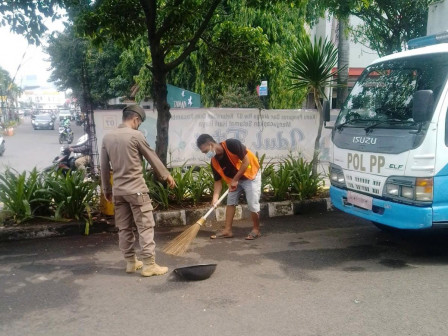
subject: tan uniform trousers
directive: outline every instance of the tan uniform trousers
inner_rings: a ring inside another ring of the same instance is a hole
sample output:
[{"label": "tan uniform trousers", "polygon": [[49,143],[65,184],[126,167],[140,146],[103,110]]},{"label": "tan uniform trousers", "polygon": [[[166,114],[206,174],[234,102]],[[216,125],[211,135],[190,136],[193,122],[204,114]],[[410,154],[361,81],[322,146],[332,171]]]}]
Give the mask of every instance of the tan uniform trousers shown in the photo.
[{"label": "tan uniform trousers", "polygon": [[87,165],[90,163],[90,156],[86,155],[84,156],[82,156],[75,160],[75,166],[77,170],[85,170]]},{"label": "tan uniform trousers", "polygon": [[119,241],[119,247],[125,258],[132,257],[136,254],[134,246],[136,238],[134,232],[134,227],[137,227],[139,238],[139,243],[141,250],[140,254],[141,258],[147,258],[155,256],[154,227],[155,225],[153,214],[153,209],[149,195],[146,193],[137,193],[137,194],[122,196],[114,196],[115,216],[115,224],[118,229]]}]

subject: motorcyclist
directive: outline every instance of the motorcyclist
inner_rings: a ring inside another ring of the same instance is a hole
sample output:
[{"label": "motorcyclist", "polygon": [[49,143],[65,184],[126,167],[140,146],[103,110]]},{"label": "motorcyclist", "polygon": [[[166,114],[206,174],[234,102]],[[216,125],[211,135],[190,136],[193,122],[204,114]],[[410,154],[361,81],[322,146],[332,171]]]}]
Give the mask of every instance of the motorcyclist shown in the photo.
[{"label": "motorcyclist", "polygon": [[70,127],[71,125],[69,118],[64,118],[62,121],[62,126],[65,127]]},{"label": "motorcyclist", "polygon": [[81,170],[85,171],[86,169],[86,164],[87,166],[90,162],[90,149],[87,141],[83,142],[83,143],[71,146],[69,146],[69,150],[74,153],[79,153],[82,155],[76,159],[75,162],[75,166],[77,170]]}]

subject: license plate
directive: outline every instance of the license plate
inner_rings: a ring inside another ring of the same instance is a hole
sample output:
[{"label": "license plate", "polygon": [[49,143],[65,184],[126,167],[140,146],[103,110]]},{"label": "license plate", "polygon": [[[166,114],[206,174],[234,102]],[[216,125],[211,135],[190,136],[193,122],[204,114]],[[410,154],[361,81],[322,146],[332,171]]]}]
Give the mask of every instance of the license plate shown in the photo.
[{"label": "license plate", "polygon": [[364,208],[362,209],[372,210],[373,197],[372,199],[372,197],[357,193],[351,191],[347,191],[347,201],[352,204],[359,207]]}]

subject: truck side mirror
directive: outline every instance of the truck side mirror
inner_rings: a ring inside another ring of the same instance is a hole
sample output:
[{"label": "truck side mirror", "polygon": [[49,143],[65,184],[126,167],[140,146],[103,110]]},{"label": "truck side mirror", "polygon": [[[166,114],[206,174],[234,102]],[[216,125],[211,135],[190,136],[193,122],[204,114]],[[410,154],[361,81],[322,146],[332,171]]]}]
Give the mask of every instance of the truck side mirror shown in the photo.
[{"label": "truck side mirror", "polygon": [[429,121],[431,117],[431,113],[433,108],[434,102],[434,96],[432,90],[419,90],[414,93],[413,97],[413,101],[412,114],[413,118],[416,123]]},{"label": "truck side mirror", "polygon": [[327,122],[331,121],[330,120],[330,104],[328,100],[324,100],[322,104],[322,110],[324,125],[325,128],[329,129],[333,129],[334,125],[328,126],[327,127]]},{"label": "truck side mirror", "polygon": [[322,105],[323,113],[323,117],[325,122],[326,122],[330,121],[330,105],[328,100],[324,100]]}]

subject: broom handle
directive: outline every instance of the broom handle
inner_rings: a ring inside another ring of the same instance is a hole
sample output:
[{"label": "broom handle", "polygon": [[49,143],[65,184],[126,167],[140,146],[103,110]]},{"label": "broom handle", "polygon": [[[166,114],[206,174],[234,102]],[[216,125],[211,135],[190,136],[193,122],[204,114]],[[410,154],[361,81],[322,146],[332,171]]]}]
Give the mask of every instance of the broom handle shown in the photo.
[{"label": "broom handle", "polygon": [[218,200],[213,206],[211,209],[209,209],[207,213],[202,217],[204,220],[210,215],[212,211],[216,209],[217,207],[227,195],[229,191],[229,189],[228,188],[225,192]]}]

